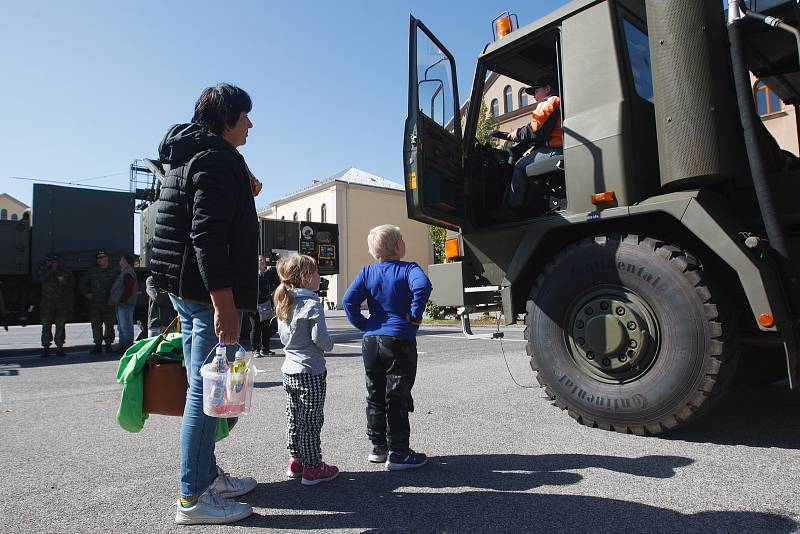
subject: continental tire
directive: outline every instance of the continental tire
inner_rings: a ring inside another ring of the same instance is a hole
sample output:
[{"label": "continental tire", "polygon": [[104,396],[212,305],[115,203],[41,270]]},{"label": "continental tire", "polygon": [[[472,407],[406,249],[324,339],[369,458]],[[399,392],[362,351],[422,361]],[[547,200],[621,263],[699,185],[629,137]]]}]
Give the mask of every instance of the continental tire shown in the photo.
[{"label": "continental tire", "polygon": [[525,336],[532,366],[540,383],[556,405],[582,424],[625,433],[656,434],[677,428],[698,417],[716,401],[730,382],[736,362],[736,350],[723,309],[708,288],[701,265],[690,254],[655,239],[628,235],[589,238],[571,245],[552,259],[538,277],[527,305]]}]

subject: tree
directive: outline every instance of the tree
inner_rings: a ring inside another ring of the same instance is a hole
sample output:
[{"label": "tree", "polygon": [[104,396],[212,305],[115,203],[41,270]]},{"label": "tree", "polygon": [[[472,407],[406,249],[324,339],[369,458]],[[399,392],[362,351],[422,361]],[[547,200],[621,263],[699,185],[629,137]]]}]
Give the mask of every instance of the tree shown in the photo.
[{"label": "tree", "polygon": [[[446,229],[429,224],[428,231],[433,248],[434,258],[434,264],[443,263],[445,260],[445,250]],[[429,318],[434,319],[439,318],[440,312],[440,308],[431,300],[429,300],[425,308],[425,313]]]},{"label": "tree", "polygon": [[485,101],[481,100],[481,102],[478,113],[479,113],[476,131],[476,140],[485,144],[487,143],[491,146],[496,146],[498,140],[488,136],[488,132],[497,128],[497,122],[490,114]]}]

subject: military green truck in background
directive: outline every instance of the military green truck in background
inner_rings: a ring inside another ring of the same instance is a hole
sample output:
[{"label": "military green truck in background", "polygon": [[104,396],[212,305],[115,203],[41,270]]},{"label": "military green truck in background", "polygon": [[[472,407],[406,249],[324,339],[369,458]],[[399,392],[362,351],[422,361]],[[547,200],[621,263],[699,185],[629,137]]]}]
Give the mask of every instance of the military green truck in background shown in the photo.
[{"label": "military green truck in background", "polygon": [[[105,250],[113,267],[123,254],[133,254],[134,236],[134,197],[133,193],[43,184],[33,184],[33,208],[19,221],[0,221],[0,284],[5,310],[4,320],[10,324],[39,324],[40,282],[37,275],[48,254],[59,255],[59,266],[73,273],[76,284],[71,322],[88,322],[88,303],[78,291],[78,282],[85,272],[96,263],[95,256],[98,250]],[[140,282],[136,313],[138,321],[146,316],[146,295]]]},{"label": "military green truck in background", "polygon": [[[488,44],[479,56],[467,113],[461,116],[454,58],[422,22],[410,17],[409,98],[403,152],[409,217],[461,233],[451,262],[429,266],[437,305],[458,307],[467,327],[469,312],[500,309],[508,325],[524,314],[526,344],[532,367],[553,403],[584,425],[634,434],[656,434],[680,427],[704,414],[728,387],[738,363],[756,371],[778,371],[792,386],[797,377],[798,264],[796,260],[800,237],[800,166],[796,157],[780,149],[755,113],[750,71],[788,104],[797,104],[800,87],[796,1],[750,0],[746,8],[733,0],[725,12],[720,0],[576,0]],[[564,139],[563,156],[527,166],[530,181],[538,180],[547,208],[537,201],[515,221],[500,216],[514,162],[527,147],[511,146],[507,151],[475,139],[485,81],[493,72],[529,85],[545,74],[557,80]]]}]

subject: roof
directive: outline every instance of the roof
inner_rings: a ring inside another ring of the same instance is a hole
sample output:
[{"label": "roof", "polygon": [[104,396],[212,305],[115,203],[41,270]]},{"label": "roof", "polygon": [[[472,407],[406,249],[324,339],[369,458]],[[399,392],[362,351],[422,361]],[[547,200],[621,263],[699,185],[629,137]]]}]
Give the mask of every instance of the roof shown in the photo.
[{"label": "roof", "polygon": [[355,167],[350,167],[307,187],[296,191],[280,199],[270,203],[269,208],[287,200],[298,196],[302,194],[306,194],[311,191],[328,187],[335,182],[339,182],[400,191],[404,191],[403,185]]},{"label": "roof", "polygon": [[12,202],[24,208],[24,209],[28,209],[30,206],[22,202],[10,195],[6,193],[2,193],[1,195],[0,193],[0,199],[6,198],[10,200]]}]

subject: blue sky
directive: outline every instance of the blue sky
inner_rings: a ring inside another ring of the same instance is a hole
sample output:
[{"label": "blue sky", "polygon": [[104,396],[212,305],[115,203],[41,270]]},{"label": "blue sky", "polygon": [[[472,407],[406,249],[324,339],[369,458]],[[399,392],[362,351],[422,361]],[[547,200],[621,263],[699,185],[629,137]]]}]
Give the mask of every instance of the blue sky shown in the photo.
[{"label": "blue sky", "polygon": [[457,58],[460,99],[468,95],[478,53],[491,38],[490,22],[502,9],[516,12],[523,26],[563,4],[565,0],[507,1],[504,5],[483,1],[340,2],[216,1],[57,2],[0,0],[0,76],[3,88],[0,107],[0,189],[30,204],[32,184],[12,177],[68,181],[84,180],[82,184],[128,189],[128,167],[135,158],[156,157],[158,143],[169,125],[190,120],[194,102],[203,88],[225,80],[247,89],[255,104],[250,116],[255,125],[242,152],[254,173],[264,182],[264,190],[257,200],[259,207],[352,165],[402,183],[402,130],[406,112],[409,13],[424,21]]}]

